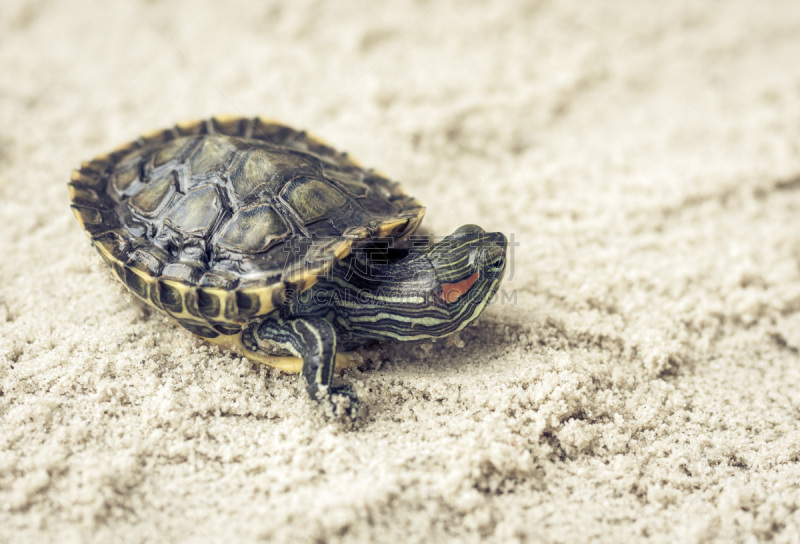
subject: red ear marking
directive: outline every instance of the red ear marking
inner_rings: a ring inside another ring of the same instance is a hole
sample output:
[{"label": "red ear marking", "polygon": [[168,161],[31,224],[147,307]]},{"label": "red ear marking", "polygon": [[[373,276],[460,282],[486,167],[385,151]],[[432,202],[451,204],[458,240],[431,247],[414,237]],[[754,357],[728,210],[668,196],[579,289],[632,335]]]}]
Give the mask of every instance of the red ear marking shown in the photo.
[{"label": "red ear marking", "polygon": [[468,291],[472,287],[479,277],[479,272],[476,272],[471,276],[461,281],[456,283],[442,284],[442,287],[440,295],[444,302],[448,304],[454,302]]}]

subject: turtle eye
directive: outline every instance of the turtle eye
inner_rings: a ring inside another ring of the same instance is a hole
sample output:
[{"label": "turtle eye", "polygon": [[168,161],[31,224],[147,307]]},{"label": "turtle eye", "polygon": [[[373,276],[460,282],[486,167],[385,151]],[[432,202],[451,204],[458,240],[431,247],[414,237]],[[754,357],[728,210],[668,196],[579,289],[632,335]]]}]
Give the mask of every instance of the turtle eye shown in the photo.
[{"label": "turtle eye", "polygon": [[505,265],[505,255],[501,253],[497,253],[493,255],[487,255],[486,263],[487,271],[490,275],[495,276],[503,273]]}]

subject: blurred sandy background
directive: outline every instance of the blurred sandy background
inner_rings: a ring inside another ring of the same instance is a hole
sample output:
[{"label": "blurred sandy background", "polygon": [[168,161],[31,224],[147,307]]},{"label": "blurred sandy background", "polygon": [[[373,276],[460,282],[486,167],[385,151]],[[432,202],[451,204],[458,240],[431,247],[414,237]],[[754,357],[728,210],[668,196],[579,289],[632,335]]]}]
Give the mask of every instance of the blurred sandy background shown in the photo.
[{"label": "blurred sandy background", "polygon": [[[404,1],[183,2],[3,0],[0,15],[0,542],[535,542],[796,542],[800,541],[800,6],[795,1],[528,2]],[[66,184],[72,167],[143,132],[214,114],[264,115],[308,130],[395,178],[429,207],[425,225],[439,234],[471,222],[510,234],[517,243],[506,302],[490,307],[479,322],[448,342],[371,347],[365,368],[348,372],[369,412],[359,428],[349,433],[319,418],[297,377],[259,367],[206,344],[135,302],[107,272],[69,211]]]}]

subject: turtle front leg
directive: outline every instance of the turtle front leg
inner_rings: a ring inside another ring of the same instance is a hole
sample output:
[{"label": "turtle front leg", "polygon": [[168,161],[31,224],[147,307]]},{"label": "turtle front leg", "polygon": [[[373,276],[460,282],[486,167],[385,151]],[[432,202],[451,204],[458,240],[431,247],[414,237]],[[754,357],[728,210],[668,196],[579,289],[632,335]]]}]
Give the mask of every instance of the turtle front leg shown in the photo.
[{"label": "turtle front leg", "polygon": [[[302,373],[306,383],[306,388],[310,396],[319,402],[326,398],[333,404],[334,412],[340,403],[348,416],[354,416],[358,407],[357,396],[350,386],[332,386],[331,383],[335,367],[336,345],[336,332],[331,323],[322,318],[315,317],[287,319],[269,316],[258,325],[255,334],[256,340],[277,343],[303,360]],[[321,385],[328,388],[324,396],[320,390]]]}]

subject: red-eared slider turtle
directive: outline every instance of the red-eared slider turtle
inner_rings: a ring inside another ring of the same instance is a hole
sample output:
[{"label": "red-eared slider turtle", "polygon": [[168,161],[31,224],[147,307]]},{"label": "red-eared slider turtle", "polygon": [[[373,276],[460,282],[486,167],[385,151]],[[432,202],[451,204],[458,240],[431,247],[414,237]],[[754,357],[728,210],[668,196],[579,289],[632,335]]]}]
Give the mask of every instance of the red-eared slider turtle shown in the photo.
[{"label": "red-eared slider turtle", "polygon": [[304,132],[257,118],[212,118],[151,133],[86,163],[73,173],[69,186],[73,212],[104,260],[135,295],[193,333],[254,360],[303,375],[312,398],[329,399],[351,413],[358,401],[350,386],[331,386],[333,370],[353,363],[335,355],[377,339],[413,340],[450,335],[477,318],[498,288],[505,268],[506,238],[500,233],[487,233],[479,227],[468,224],[435,244],[397,250],[397,241],[407,241],[422,219],[424,207],[390,180]]}]

